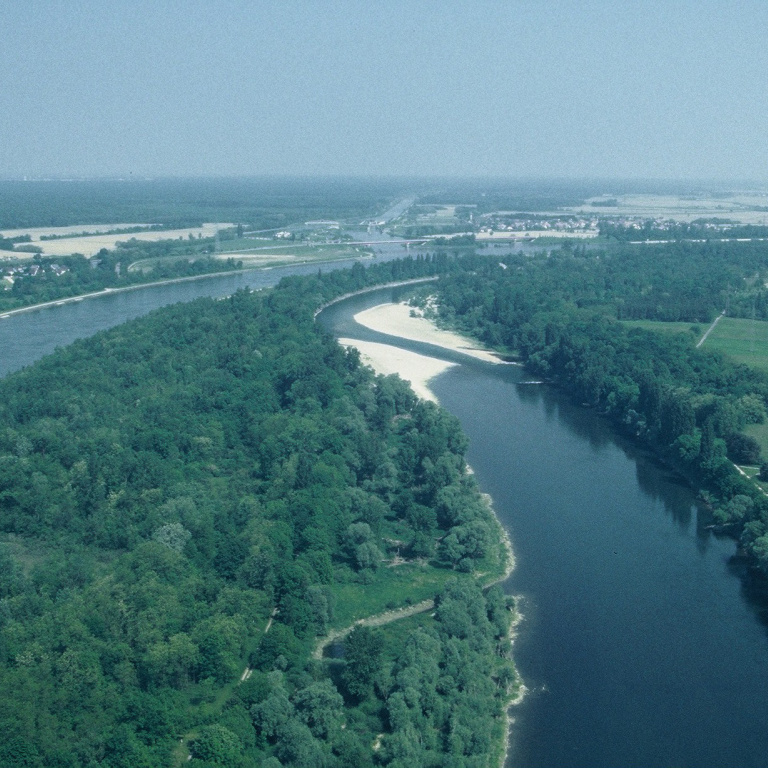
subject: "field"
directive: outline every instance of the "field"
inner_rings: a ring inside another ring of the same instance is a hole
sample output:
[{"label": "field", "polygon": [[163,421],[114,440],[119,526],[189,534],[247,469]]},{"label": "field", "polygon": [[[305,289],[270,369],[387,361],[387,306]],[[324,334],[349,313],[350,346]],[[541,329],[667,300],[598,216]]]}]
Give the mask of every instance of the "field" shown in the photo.
[{"label": "field", "polygon": [[[44,256],[64,256],[78,253],[88,257],[94,256],[103,248],[110,250],[115,248],[118,242],[124,242],[134,239],[141,242],[157,242],[163,240],[187,240],[191,237],[196,239],[200,237],[213,237],[217,231],[235,226],[228,223],[208,223],[198,227],[160,231],[150,231],[125,234],[102,234],[79,237],[69,237],[51,240],[39,240],[40,235],[33,236],[33,244],[41,248]],[[86,225],[70,228],[80,232],[87,231],[91,228]],[[112,225],[112,229],[120,228],[120,225]],[[53,234],[49,229],[42,234]],[[23,254],[27,259],[30,254]],[[28,231],[22,234],[32,234]]]},{"label": "field", "polygon": [[736,361],[768,372],[768,322],[734,318],[723,317],[707,339],[702,348],[719,351]]},{"label": "field", "polygon": [[[596,214],[602,216],[629,216],[645,218],[661,218],[687,222],[702,218],[716,218],[733,220],[745,224],[763,225],[768,224],[768,197],[764,191],[744,191],[720,195],[706,194],[681,196],[675,195],[630,194],[624,195],[606,195],[588,199],[583,205],[564,209],[572,212]],[[604,205],[608,201],[616,200],[616,205]]]},{"label": "field", "polygon": [[43,237],[75,237],[85,233],[96,234],[106,233],[118,230],[123,230],[150,226],[149,224],[133,223],[113,223],[111,224],[96,224],[61,226],[39,227],[12,229],[5,229],[0,231],[0,236],[10,238],[26,235],[31,237],[32,242],[37,242]]},{"label": "field", "polygon": [[[768,322],[740,318],[722,317],[701,348],[720,352],[736,361],[768,372]],[[663,333],[690,333],[698,342],[708,326],[683,322],[635,321],[624,321],[625,325]]]},{"label": "field", "polygon": [[[274,246],[254,248],[242,250],[229,250],[227,242],[222,244],[223,251],[210,255],[215,259],[223,261],[231,259],[242,262],[243,269],[266,266],[278,266],[287,264],[314,261],[322,262],[372,256],[370,249],[348,245],[309,245],[295,244],[287,246]],[[128,267],[129,272],[148,272],[164,262],[171,263],[177,261],[180,257],[176,255],[165,257],[140,259],[131,263]]]}]

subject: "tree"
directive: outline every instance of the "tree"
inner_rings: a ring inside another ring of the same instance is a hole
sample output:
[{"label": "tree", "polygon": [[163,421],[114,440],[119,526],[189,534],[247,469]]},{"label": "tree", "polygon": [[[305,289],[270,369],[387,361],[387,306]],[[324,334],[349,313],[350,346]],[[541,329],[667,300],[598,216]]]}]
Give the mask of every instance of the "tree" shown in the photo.
[{"label": "tree", "polygon": [[342,679],[348,691],[354,698],[361,699],[366,698],[372,691],[375,678],[380,669],[381,656],[383,651],[383,639],[376,631],[364,626],[356,626],[344,641],[344,655],[345,663],[342,675]]},{"label": "tree", "polygon": [[277,737],[281,728],[294,714],[294,707],[283,688],[280,686],[273,689],[272,693],[263,701],[252,706],[250,712],[255,728],[266,738],[274,741]]},{"label": "tree", "polygon": [[358,570],[363,570],[367,569],[374,570],[378,568],[383,558],[383,554],[374,541],[374,535],[369,524],[360,522],[351,524],[347,531],[347,545]]},{"label": "tree", "polygon": [[330,681],[323,681],[312,684],[301,690],[292,698],[299,719],[307,725],[315,737],[325,739],[340,726],[343,718],[343,699]]},{"label": "tree", "polygon": [[191,744],[191,753],[194,758],[206,761],[215,765],[230,768],[238,763],[242,750],[242,745],[237,735],[224,726],[214,724],[202,728],[199,735]]},{"label": "tree", "polygon": [[177,522],[164,525],[157,529],[153,534],[152,538],[175,552],[181,553],[191,537],[191,533],[187,530],[180,523]]},{"label": "tree", "polygon": [[761,451],[759,443],[755,439],[750,436],[737,433],[727,435],[726,440],[727,452],[730,459],[738,464],[742,464],[755,465],[760,463],[760,455]]}]

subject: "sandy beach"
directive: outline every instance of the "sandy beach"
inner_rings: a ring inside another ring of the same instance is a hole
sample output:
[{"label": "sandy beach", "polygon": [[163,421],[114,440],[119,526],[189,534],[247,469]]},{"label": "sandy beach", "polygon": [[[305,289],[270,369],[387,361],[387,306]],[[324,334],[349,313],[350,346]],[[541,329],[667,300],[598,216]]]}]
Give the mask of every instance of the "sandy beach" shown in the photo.
[{"label": "sandy beach", "polygon": [[378,373],[384,375],[398,374],[402,378],[410,383],[413,390],[420,398],[437,403],[437,399],[428,386],[428,381],[456,364],[428,357],[391,346],[383,344],[340,338],[339,343],[357,348],[361,355],[363,362],[369,365]]},{"label": "sandy beach", "polygon": [[[353,317],[357,322],[369,329],[410,340],[426,342],[493,363],[501,363],[500,359],[492,352],[479,348],[474,341],[455,333],[438,329],[432,321],[420,316],[411,316],[412,308],[405,304],[385,303],[358,313]],[[361,354],[363,361],[373,367],[376,372],[383,375],[397,374],[409,383],[419,397],[434,402],[439,402],[428,386],[428,381],[456,364],[380,343],[360,341],[345,338],[338,341],[345,346],[354,346]]]},{"label": "sandy beach", "polygon": [[[385,303],[357,313],[354,317],[355,321],[371,330],[414,341],[425,342],[492,363],[503,363],[496,354],[480,347],[473,340],[456,333],[440,329],[430,320],[413,314],[413,308],[403,303]],[[354,346],[359,350],[364,362],[372,366],[377,373],[384,375],[397,374],[410,383],[418,397],[435,402],[439,402],[428,386],[429,381],[455,364],[381,343],[368,342],[343,338],[338,341],[345,346]]]},{"label": "sandy beach", "polygon": [[403,303],[396,304],[387,303],[362,311],[354,316],[355,321],[372,330],[411,340],[425,342],[494,363],[502,362],[496,354],[481,347],[473,340],[456,333],[439,329],[433,322],[423,317],[411,315],[413,308]]}]

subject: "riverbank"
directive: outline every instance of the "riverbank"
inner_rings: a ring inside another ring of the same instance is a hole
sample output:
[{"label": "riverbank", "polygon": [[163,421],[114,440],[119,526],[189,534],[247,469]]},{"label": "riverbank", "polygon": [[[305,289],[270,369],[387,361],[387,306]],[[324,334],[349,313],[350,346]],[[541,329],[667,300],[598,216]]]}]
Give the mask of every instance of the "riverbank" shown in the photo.
[{"label": "riverbank", "polygon": [[[413,341],[424,342],[496,364],[503,364],[502,360],[492,352],[478,347],[472,340],[455,333],[440,329],[431,321],[417,314],[406,304],[385,303],[363,311],[354,315],[354,320],[361,325],[375,331]],[[416,394],[425,399],[438,403],[438,399],[428,384],[433,378],[457,364],[440,360],[385,344],[340,338],[339,343],[357,348],[364,361],[378,373],[384,375],[397,374],[410,383]],[[501,522],[489,494],[482,494],[496,522],[507,559],[507,564],[503,575],[491,583],[504,582],[513,572],[516,562],[510,535]],[[514,694],[509,700],[505,712],[505,739],[500,754],[499,768],[503,768],[507,761],[514,718],[510,715],[510,709],[523,701],[527,692],[526,686],[518,676],[518,685]],[[522,615],[519,610],[519,599],[515,599],[515,614],[507,636],[511,652]]]},{"label": "riverbank", "polygon": [[434,322],[419,314],[417,310],[404,303],[385,303],[360,312],[354,316],[355,321],[372,330],[409,340],[427,343],[492,363],[499,364],[503,362],[495,352],[479,347],[477,342],[460,334],[438,328]]},{"label": "riverbank", "polygon": [[[495,353],[477,346],[473,340],[456,333],[440,329],[430,320],[415,313],[411,307],[403,303],[384,303],[358,313],[353,317],[357,323],[371,330],[413,341],[424,342],[472,357],[496,364],[503,362]],[[382,343],[340,338],[338,342],[346,347],[353,346],[359,351],[364,362],[381,375],[397,374],[410,383],[415,393],[423,399],[438,403],[438,399],[428,385],[433,378],[457,364]]]},{"label": "riverbank", "polygon": [[364,363],[371,366],[377,373],[385,376],[396,374],[409,383],[416,394],[423,399],[438,403],[437,397],[427,384],[432,379],[457,364],[443,361],[381,343],[361,341],[347,338],[339,338],[338,342],[346,347],[353,347],[358,350]]},{"label": "riverbank", "polygon": [[140,289],[193,281],[209,278],[229,276],[255,270],[240,270],[234,269],[219,272],[183,277],[145,283],[141,283],[115,288],[108,287],[94,292],[56,299],[49,301],[17,308],[0,313],[0,320],[16,315],[56,306],[60,306],[71,303],[79,302],[86,299],[96,298]]}]

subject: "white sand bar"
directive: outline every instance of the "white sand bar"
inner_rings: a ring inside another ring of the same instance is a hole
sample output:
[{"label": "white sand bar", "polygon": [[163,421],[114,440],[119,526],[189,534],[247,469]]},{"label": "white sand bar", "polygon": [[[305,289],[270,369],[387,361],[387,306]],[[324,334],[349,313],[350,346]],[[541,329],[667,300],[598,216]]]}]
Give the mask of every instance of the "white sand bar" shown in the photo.
[{"label": "white sand bar", "polygon": [[454,366],[455,363],[439,360],[384,344],[341,338],[338,342],[345,346],[353,346],[359,350],[363,362],[371,366],[378,374],[385,375],[397,374],[403,379],[409,382],[415,393],[421,398],[434,402],[438,402],[434,394],[428,387],[428,382],[436,376]]},{"label": "white sand bar", "polygon": [[362,311],[354,316],[355,321],[371,330],[411,340],[429,343],[493,363],[503,362],[493,353],[478,347],[476,342],[456,333],[437,328],[433,322],[423,317],[411,317],[412,308],[406,304],[387,303]]}]

